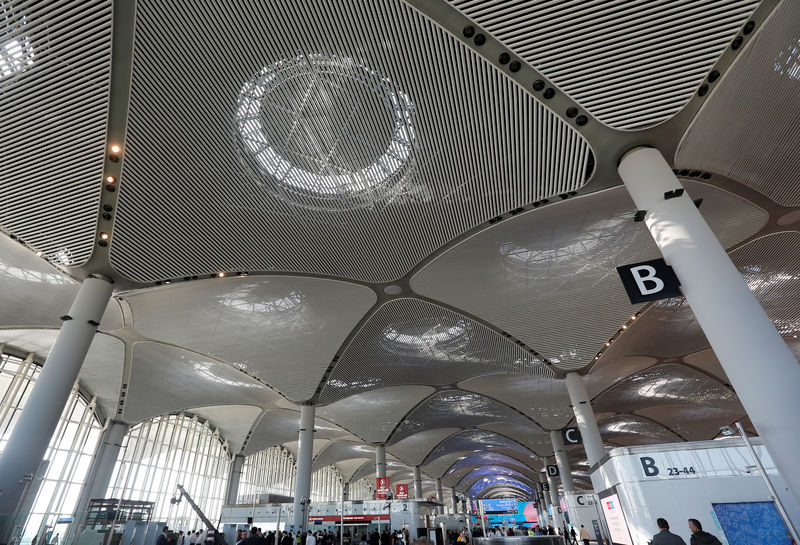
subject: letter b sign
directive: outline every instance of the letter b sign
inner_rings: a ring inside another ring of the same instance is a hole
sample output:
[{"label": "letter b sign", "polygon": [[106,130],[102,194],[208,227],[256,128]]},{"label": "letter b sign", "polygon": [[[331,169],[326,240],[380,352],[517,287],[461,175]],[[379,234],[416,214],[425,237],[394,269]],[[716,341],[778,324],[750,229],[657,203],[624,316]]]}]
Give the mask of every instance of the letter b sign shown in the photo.
[{"label": "letter b sign", "polygon": [[667,265],[662,258],[645,262],[617,267],[618,272],[630,300],[634,304],[672,297],[680,296],[680,284],[671,267]]},{"label": "letter b sign", "polygon": [[659,469],[655,464],[655,460],[650,457],[640,457],[640,461],[642,465],[645,476],[649,477],[653,477],[659,475]]}]

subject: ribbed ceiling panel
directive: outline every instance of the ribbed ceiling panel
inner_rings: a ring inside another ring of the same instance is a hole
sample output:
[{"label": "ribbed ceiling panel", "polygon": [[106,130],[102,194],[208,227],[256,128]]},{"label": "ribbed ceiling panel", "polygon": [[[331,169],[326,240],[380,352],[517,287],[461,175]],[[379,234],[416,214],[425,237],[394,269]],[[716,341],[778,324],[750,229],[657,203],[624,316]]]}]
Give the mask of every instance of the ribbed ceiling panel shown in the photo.
[{"label": "ribbed ceiling panel", "polygon": [[724,386],[715,379],[683,366],[675,364],[667,364],[649,368],[630,376],[614,386],[595,399],[592,404],[596,412],[612,411],[630,413],[654,407],[685,405],[694,405],[696,409],[696,418],[702,418],[704,408],[740,410],[742,405],[733,390]]},{"label": "ribbed ceiling panel", "polygon": [[615,416],[597,423],[601,434],[606,441],[628,446],[633,445],[677,442],[682,441],[680,437],[662,425],[638,416],[625,414]]},{"label": "ribbed ceiling panel", "polygon": [[703,169],[723,174],[751,186],[782,205],[791,206],[800,205],[798,186],[800,175],[800,109],[796,107],[800,90],[800,38],[797,30],[800,23],[800,2],[785,0],[779,4],[709,97],[684,136],[676,154],[676,165],[682,168]]},{"label": "ribbed ceiling panel", "polygon": [[579,188],[584,182],[590,150],[581,136],[456,38],[399,0],[320,1],[310,2],[231,0],[202,5],[188,0],[169,2],[142,0],[137,5],[137,25],[126,153],[111,258],[116,269],[131,278],[144,281],[224,270],[274,270],[318,273],[377,282],[398,279],[427,255],[464,231],[521,205]]},{"label": "ribbed ceiling panel", "polygon": [[475,428],[481,425],[496,422],[515,422],[523,425],[529,421],[524,417],[501,403],[477,394],[454,390],[448,390],[437,394],[424,402],[412,411],[397,428],[391,437],[391,445],[405,438],[425,430],[448,427]]},{"label": "ribbed ceiling panel", "polygon": [[3,197],[0,209],[0,226],[61,267],[83,264],[92,253],[104,162],[111,51],[111,0],[33,1],[27,2],[0,0],[0,193]]},{"label": "ribbed ceiling panel", "polygon": [[[494,324],[533,347],[557,367],[567,371],[581,368],[590,362],[606,341],[613,336],[639,307],[630,304],[614,267],[658,257],[659,252],[644,224],[631,221],[635,208],[624,188],[620,187],[535,209],[499,223],[463,241],[433,261],[413,277],[411,287],[419,293],[463,309]],[[702,213],[724,246],[728,247],[752,235],[765,224],[768,217],[765,211],[732,194],[703,183],[686,181],[686,189],[693,198],[703,198]]]},{"label": "ribbed ceiling panel", "polygon": [[397,299],[387,303],[376,312],[359,332],[345,351],[327,381],[319,399],[322,404],[330,403],[359,392],[381,387],[410,384],[449,385],[470,377],[493,373],[505,373],[552,377],[553,373],[537,358],[517,345],[486,327],[463,316],[439,306],[415,299]]},{"label": "ribbed ceiling panel", "polygon": [[794,341],[800,333],[800,233],[794,231],[771,234],[754,240],[736,249],[730,256],[739,269],[750,289],[787,342]]},{"label": "ribbed ceiling panel", "polygon": [[710,69],[758,4],[758,0],[686,0],[655,4],[649,0],[593,2],[582,0],[453,0],[452,4],[504,43],[516,54],[551,80],[599,120],[612,127],[627,130],[642,128],[664,121],[679,111],[692,95]]}]

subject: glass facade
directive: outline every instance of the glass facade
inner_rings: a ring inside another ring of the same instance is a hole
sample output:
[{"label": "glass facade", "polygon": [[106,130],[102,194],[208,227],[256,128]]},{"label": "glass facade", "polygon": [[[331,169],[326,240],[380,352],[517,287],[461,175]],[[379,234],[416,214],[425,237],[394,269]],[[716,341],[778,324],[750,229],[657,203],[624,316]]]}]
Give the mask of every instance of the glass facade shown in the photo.
[{"label": "glass facade", "polygon": [[[25,508],[31,515],[17,527],[15,535],[20,536],[23,543],[28,543],[38,534],[40,544],[50,531],[52,540],[58,533],[62,540],[68,524],[57,524],[58,518],[71,516],[74,511],[102,432],[102,424],[96,414],[94,399],[86,400],[75,387],[62,414],[45,455],[45,460],[41,467],[45,472],[32,481],[31,492],[35,492],[33,499],[25,498]],[[40,368],[30,356],[25,359],[3,352],[0,356],[0,453],[4,450],[6,443],[39,374]]]},{"label": "glass facade", "polygon": [[180,413],[162,416],[134,425],[124,438],[107,497],[155,502],[152,520],[166,522],[170,527],[187,531],[202,528],[200,519],[185,499],[175,504],[170,500],[178,495],[177,484],[181,484],[203,512],[212,518],[217,517],[223,505],[231,459],[226,447],[217,430],[195,416]]},{"label": "glass facade", "polygon": [[[248,456],[243,463],[238,498],[238,503],[250,503],[259,501],[259,496],[266,494],[272,494],[293,497],[296,477],[296,461],[293,455],[286,449],[282,447],[271,447]],[[340,501],[342,496],[343,480],[337,468],[331,465],[322,468],[312,473],[311,488],[311,502]]]}]

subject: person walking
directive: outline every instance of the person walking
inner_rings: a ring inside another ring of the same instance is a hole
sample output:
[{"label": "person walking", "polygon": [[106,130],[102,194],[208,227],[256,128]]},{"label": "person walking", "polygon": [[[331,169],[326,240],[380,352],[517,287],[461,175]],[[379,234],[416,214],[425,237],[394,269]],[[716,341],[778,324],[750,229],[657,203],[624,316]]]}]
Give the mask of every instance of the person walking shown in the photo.
[{"label": "person walking", "polygon": [[696,519],[688,519],[688,525],[692,534],[690,538],[690,545],[722,545],[719,539],[715,536],[707,532],[703,531],[701,523]]},{"label": "person walking", "polygon": [[588,531],[585,527],[584,525],[581,525],[580,533],[580,537],[583,542],[584,545],[589,545],[590,540],[590,536]]},{"label": "person walking", "polygon": [[574,545],[578,545],[577,536],[577,534],[574,526],[573,525],[570,529],[569,535],[571,539],[572,544]]},{"label": "person walking", "polygon": [[658,518],[656,522],[659,529],[659,533],[654,535],[652,541],[652,545],[686,545],[685,541],[679,536],[669,531],[669,523],[663,518]]}]

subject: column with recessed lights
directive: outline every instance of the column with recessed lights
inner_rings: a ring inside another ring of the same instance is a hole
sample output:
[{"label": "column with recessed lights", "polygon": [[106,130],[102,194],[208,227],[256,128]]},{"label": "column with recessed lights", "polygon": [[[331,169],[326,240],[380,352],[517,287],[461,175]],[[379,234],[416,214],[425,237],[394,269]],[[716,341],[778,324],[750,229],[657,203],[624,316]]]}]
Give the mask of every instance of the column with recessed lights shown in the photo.
[{"label": "column with recessed lights", "polygon": [[458,513],[458,499],[457,494],[455,488],[450,487],[450,491],[452,506],[452,514],[455,514],[454,515]]},{"label": "column with recessed lights", "polygon": [[[550,495],[550,500],[552,507],[552,515],[554,522],[555,528],[562,528],[564,525],[562,514],[560,511],[560,502],[558,488],[558,483],[554,477],[549,474],[545,469],[546,477],[548,484]],[[552,465],[555,459],[551,458],[548,458],[544,460],[546,464]]]},{"label": "column with recessed lights", "polygon": [[555,460],[559,470],[559,474],[564,492],[571,492],[575,490],[574,484],[571,473],[571,469],[564,445],[562,436],[559,430],[554,430],[550,432],[552,445],[553,447]]},{"label": "column with recessed lights", "polygon": [[421,476],[421,470],[419,466],[415,466],[413,471],[414,493],[414,497],[417,499],[422,499],[423,497],[422,481]]},{"label": "column with recessed lights", "polygon": [[588,392],[582,377],[578,373],[567,373],[565,381],[577,424],[590,467],[595,464],[605,455],[605,451],[597,423],[591,404]]},{"label": "column with recessed lights", "polygon": [[300,415],[299,438],[293,512],[293,531],[305,531],[308,515],[307,509],[310,501],[311,489],[313,442],[315,415],[315,405],[301,405]]},{"label": "column with recessed lights", "polygon": [[[438,503],[443,504],[443,489],[441,479],[435,479],[435,483],[436,499]],[[437,514],[444,514],[443,506],[437,508]]]},{"label": "column with recessed lights", "polygon": [[62,317],[62,326],[22,411],[17,420],[0,459],[0,543],[7,543],[17,505],[25,495],[32,478],[43,458],[101,320],[113,290],[113,280],[97,275],[92,275],[83,281],[68,314]]},{"label": "column with recessed lights", "polygon": [[550,501],[548,497],[548,493],[544,491],[544,486],[547,482],[547,478],[541,471],[539,474],[539,489],[540,509],[539,509],[541,521],[544,526],[552,525],[552,522],[548,508]]},{"label": "column with recessed lights", "polygon": [[620,176],[639,210],[644,211],[644,221],[666,261],[673,269],[681,284],[681,290],[750,418],[781,474],[796,498],[800,501],[800,473],[797,469],[797,456],[800,451],[800,421],[792,416],[800,414],[800,365],[751,291],[739,272],[660,152],[652,148],[639,147],[629,151],[621,158],[618,169]]}]

